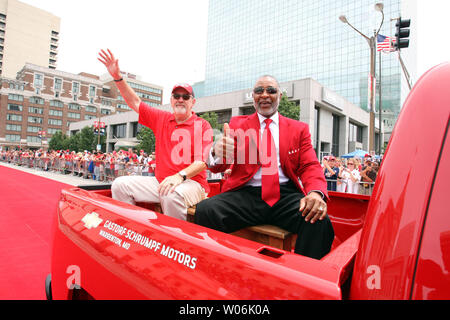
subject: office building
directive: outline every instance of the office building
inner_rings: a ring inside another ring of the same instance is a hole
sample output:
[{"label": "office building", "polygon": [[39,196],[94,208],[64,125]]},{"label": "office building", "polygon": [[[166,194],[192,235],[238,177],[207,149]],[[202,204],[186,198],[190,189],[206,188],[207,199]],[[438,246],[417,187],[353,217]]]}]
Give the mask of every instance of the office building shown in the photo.
[{"label": "office building", "polygon": [[60,26],[60,18],[52,14],[45,11],[16,0],[0,0],[0,75],[10,78],[15,78],[17,74],[26,63],[29,63],[54,69],[57,67]]},{"label": "office building", "polygon": [[[368,111],[368,83],[370,64],[370,52],[368,42],[348,26],[339,20],[339,16],[344,14],[350,23],[370,38],[381,21],[381,13],[374,10],[375,2],[383,2],[385,19],[379,34],[390,36],[395,35],[395,21],[391,23],[390,18],[399,18],[401,11],[401,0],[386,0],[382,1],[366,0],[287,0],[275,1],[253,0],[231,0],[227,1],[209,0],[209,7],[205,80],[193,87],[204,96],[210,96],[251,87],[258,77],[264,74],[274,75],[280,82],[306,78],[312,78],[345,98],[355,105]],[[381,82],[383,117],[387,131],[391,130],[401,107],[402,73],[396,53],[381,54],[382,71],[380,77],[377,64],[377,83]]]},{"label": "office building", "polygon": [[[69,126],[73,123],[88,119],[99,120],[108,115],[113,114],[127,112],[131,110],[127,105],[115,86],[112,78],[108,75],[102,77],[86,73],[74,74],[26,63],[15,78],[0,77],[0,147],[17,148],[33,148],[48,147],[47,143],[57,131],[69,134]],[[135,90],[142,100],[153,106],[157,106],[162,103],[163,93],[163,87],[144,82],[135,75],[123,72],[122,75]],[[42,140],[39,137],[39,132],[45,132],[46,139]]]}]

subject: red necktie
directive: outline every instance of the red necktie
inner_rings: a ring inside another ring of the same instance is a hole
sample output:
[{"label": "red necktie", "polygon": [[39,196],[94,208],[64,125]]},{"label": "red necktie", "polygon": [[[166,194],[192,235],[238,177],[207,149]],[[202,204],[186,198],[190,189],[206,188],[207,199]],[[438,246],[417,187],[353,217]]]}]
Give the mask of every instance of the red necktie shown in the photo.
[{"label": "red necktie", "polygon": [[[272,121],[271,119],[265,119],[264,121],[266,124],[263,134],[263,143],[266,142],[266,147],[265,151],[267,152],[262,162],[261,179],[262,187],[261,185],[262,198],[268,205],[272,207],[280,198],[279,176],[278,171],[278,167],[277,154],[275,145],[269,126]],[[263,150],[264,153],[264,147]]]}]

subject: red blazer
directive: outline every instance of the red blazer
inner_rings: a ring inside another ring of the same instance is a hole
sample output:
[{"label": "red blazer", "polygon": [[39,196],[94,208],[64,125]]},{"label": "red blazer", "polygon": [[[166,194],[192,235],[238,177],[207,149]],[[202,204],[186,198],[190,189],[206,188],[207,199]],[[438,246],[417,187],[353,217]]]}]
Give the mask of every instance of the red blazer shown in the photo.
[{"label": "red blazer", "polygon": [[[311,143],[311,136],[309,130],[309,126],[305,123],[284,117],[280,113],[279,118],[279,145],[280,161],[282,169],[285,175],[290,178],[305,195],[312,190],[319,190],[328,198],[326,181],[320,164]],[[223,192],[236,189],[242,186],[250,180],[260,167],[259,161],[255,160],[254,153],[250,154],[249,150],[255,151],[259,145],[260,135],[260,123],[256,112],[251,115],[233,117],[229,124],[231,133],[235,140],[235,157],[230,177],[224,183],[222,189]],[[211,172],[222,172],[229,168],[231,164],[219,164],[211,168]],[[246,143],[237,143],[240,140]],[[300,184],[298,178],[300,178],[302,184]],[[241,160],[245,158],[245,162]]]}]

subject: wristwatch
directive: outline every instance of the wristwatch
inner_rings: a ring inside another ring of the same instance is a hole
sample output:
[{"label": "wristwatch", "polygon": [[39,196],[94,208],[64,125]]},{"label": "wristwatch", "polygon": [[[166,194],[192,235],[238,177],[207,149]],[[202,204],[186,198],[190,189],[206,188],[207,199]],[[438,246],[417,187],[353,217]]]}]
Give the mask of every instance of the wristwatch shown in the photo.
[{"label": "wristwatch", "polygon": [[183,170],[182,170],[177,173],[181,176],[182,176],[184,182],[186,180],[187,176],[186,172]]}]

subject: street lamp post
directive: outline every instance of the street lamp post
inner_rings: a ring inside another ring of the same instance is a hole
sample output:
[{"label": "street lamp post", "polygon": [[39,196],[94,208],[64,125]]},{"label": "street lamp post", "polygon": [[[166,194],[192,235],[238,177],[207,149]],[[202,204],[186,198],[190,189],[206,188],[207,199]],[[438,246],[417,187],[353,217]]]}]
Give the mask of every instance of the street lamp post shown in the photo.
[{"label": "street lamp post", "polygon": [[[383,24],[384,20],[383,3],[376,3],[375,6],[375,10],[381,12],[382,16],[382,20],[378,30],[374,30],[374,34],[371,38],[365,35],[349,23],[345,15],[341,15],[339,18],[343,23],[347,24],[359,34],[365,38],[368,43],[370,50],[370,63],[369,86],[369,100],[368,98],[370,119],[369,128],[369,151],[375,150],[375,93],[376,79],[375,75],[376,55],[376,42],[377,36]],[[380,129],[381,132],[381,126]]]}]

